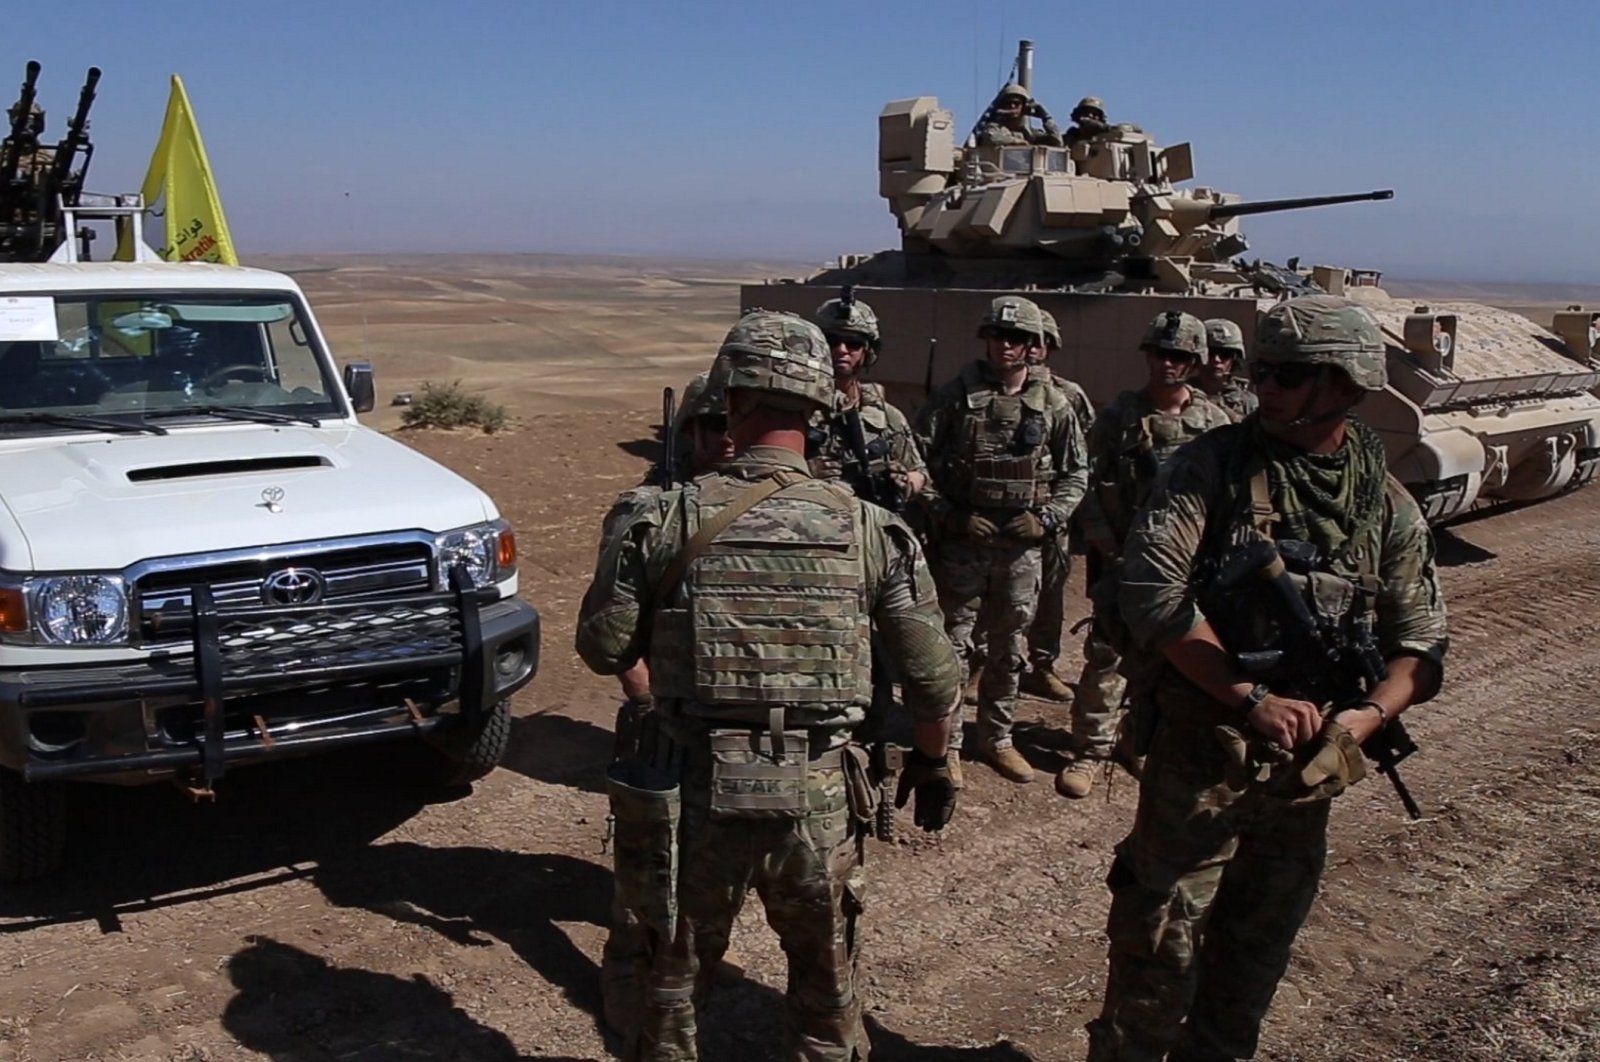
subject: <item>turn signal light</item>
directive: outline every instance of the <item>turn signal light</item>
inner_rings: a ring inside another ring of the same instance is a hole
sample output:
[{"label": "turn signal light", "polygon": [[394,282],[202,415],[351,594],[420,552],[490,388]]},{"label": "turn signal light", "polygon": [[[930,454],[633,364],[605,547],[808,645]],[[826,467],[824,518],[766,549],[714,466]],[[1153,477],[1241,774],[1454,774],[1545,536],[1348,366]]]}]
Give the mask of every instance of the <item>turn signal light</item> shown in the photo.
[{"label": "turn signal light", "polygon": [[514,530],[508,526],[499,532],[498,539],[497,566],[499,571],[508,572],[515,567],[517,558],[517,550]]},{"label": "turn signal light", "polygon": [[25,633],[28,629],[28,621],[25,596],[21,588],[0,587],[0,632],[13,633]]}]

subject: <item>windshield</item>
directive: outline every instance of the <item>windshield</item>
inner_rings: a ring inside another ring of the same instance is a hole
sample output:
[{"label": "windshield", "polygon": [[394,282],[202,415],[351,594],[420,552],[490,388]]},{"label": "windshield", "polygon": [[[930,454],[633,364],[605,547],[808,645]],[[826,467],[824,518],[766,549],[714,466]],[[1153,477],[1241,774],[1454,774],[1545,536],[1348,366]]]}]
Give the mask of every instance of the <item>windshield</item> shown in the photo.
[{"label": "windshield", "polygon": [[297,418],[343,416],[342,394],[310,341],[300,301],[286,294],[242,295],[207,291],[101,295],[50,295],[6,298],[0,309],[0,433],[71,430],[71,416],[137,424],[146,417],[159,415],[168,426],[181,416],[216,417],[218,409],[255,410]]}]

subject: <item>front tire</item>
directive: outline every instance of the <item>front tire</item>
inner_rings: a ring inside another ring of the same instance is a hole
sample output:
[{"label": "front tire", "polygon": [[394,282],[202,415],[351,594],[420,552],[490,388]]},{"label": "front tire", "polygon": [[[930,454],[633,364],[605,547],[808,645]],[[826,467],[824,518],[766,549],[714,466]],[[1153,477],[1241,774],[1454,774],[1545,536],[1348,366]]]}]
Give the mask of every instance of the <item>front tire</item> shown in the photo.
[{"label": "front tire", "polygon": [[0,767],[0,884],[12,884],[31,880],[55,871],[62,863],[66,830],[65,784],[60,781],[28,783],[18,771]]},{"label": "front tire", "polygon": [[443,736],[434,746],[441,760],[440,781],[446,788],[461,788],[470,786],[488,775],[500,764],[509,745],[511,733],[511,702],[508,697],[485,709],[476,734],[454,733]]}]

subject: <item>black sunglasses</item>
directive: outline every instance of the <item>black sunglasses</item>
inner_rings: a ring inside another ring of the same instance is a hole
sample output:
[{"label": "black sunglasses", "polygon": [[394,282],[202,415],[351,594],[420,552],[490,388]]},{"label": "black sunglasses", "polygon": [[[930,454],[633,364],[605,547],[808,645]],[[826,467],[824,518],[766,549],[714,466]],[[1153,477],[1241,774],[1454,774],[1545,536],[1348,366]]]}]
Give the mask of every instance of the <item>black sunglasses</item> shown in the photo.
[{"label": "black sunglasses", "polygon": [[837,346],[843,346],[847,351],[856,352],[866,350],[870,342],[866,338],[851,334],[830,333],[825,336],[826,341],[830,347]]},{"label": "black sunglasses", "polygon": [[1275,363],[1256,361],[1251,364],[1249,370],[1252,380],[1258,385],[1270,379],[1275,380],[1278,386],[1287,390],[1297,389],[1316,377],[1323,366],[1303,362]]},{"label": "black sunglasses", "polygon": [[1020,346],[1026,346],[1038,342],[1038,338],[1032,334],[1021,330],[990,327],[986,332],[987,336],[998,340],[1003,343]]},{"label": "black sunglasses", "polygon": [[1147,353],[1159,360],[1184,364],[1194,364],[1199,359],[1196,354],[1163,348],[1150,348]]}]

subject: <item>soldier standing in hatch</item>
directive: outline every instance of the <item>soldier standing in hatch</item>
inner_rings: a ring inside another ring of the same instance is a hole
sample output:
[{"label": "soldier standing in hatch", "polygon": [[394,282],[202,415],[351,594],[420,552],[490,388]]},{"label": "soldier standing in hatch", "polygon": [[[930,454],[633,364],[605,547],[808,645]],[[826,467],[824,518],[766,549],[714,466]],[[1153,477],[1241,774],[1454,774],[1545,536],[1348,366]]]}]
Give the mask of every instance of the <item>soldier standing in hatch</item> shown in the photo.
[{"label": "soldier standing in hatch", "polygon": [[21,180],[34,180],[43,173],[53,168],[55,159],[55,149],[43,145],[40,141],[45,129],[45,111],[36,103],[32,104],[20,135],[15,132],[19,113],[17,102],[7,108],[8,123],[5,132],[5,138],[11,141],[9,149],[17,154],[16,175]]},{"label": "soldier standing in hatch", "polygon": [[[1064,529],[1083,496],[1087,473],[1083,434],[1067,396],[1050,384],[1047,372],[1027,365],[1030,347],[1043,342],[1044,330],[1039,306],[1024,297],[1004,296],[994,299],[979,325],[987,356],[968,364],[957,377],[936,391],[922,411],[919,427],[933,482],[923,495],[923,505],[937,525],[940,545],[934,573],[947,626],[968,670],[973,666],[975,627],[986,631],[986,658],[979,686],[976,754],[1011,782],[1032,782],[1033,769],[1012,744],[1012,726],[1027,632],[1039,594],[1043,541]],[[952,762],[958,762],[962,737],[958,722],[952,733]]]},{"label": "soldier standing in hatch", "polygon": [[1089,437],[1090,470],[1088,492],[1078,520],[1093,556],[1091,594],[1096,610],[1084,642],[1084,662],[1072,707],[1073,762],[1059,772],[1055,788],[1065,797],[1082,798],[1092,790],[1095,775],[1114,754],[1127,686],[1106,600],[1115,594],[1122,546],[1137,511],[1153,487],[1159,467],[1185,443],[1208,430],[1230,422],[1227,413],[1188,384],[1196,371],[1202,371],[1207,359],[1205,328],[1199,319],[1175,310],[1158,314],[1147,329],[1140,346],[1147,365],[1148,381],[1141,390],[1121,392],[1098,416]]},{"label": "soldier standing in hatch", "polygon": [[[899,518],[807,473],[803,447],[811,415],[831,405],[835,385],[825,341],[815,326],[793,315],[759,311],[740,318],[718,351],[736,454],[722,469],[642,503],[619,527],[584,597],[576,633],[576,651],[597,673],[618,675],[647,653],[659,738],[648,759],[607,778],[618,823],[617,887],[647,927],[651,960],[637,1040],[627,1058],[673,1062],[696,1058],[696,1016],[747,890],[756,887],[789,961],[785,1058],[849,1062],[869,1051],[855,978],[864,888],[862,823],[873,818],[864,751],[849,740],[869,705],[871,641],[896,667],[914,724],[914,746],[899,779],[898,804],[915,796],[917,824],[934,831],[948,823],[957,799],[944,759],[959,673],[917,540]],[[628,793],[659,796],[642,804]]]},{"label": "soldier standing in hatch", "polygon": [[1243,331],[1234,321],[1219,318],[1207,320],[1205,324],[1208,348],[1209,362],[1197,376],[1196,382],[1212,401],[1224,408],[1236,423],[1258,407],[1256,395],[1236,374],[1245,355]]},{"label": "soldier standing in hatch", "polygon": [[[1090,1062],[1199,1062],[1250,1058],[1298,930],[1308,915],[1324,865],[1330,799],[1366,773],[1358,747],[1410,706],[1430,700],[1439,689],[1448,636],[1430,533],[1415,502],[1387,471],[1383,442],[1349,413],[1362,397],[1386,383],[1384,338],[1371,313],[1350,300],[1320,294],[1278,304],[1261,318],[1252,368],[1261,408],[1242,422],[1211,432],[1174,457],[1128,536],[1120,608],[1135,642],[1161,659],[1149,701],[1156,713],[1132,833],[1120,844],[1110,874],[1109,973],[1103,1011],[1090,1026]],[[1288,673],[1264,685],[1238,671],[1232,654],[1256,648],[1249,634],[1256,603],[1208,582],[1238,544],[1264,538],[1314,545],[1318,557],[1301,585],[1311,585],[1339,643],[1367,643],[1386,663],[1386,676],[1355,703],[1329,712],[1302,698],[1295,669],[1318,666],[1313,659],[1290,658]]]},{"label": "soldier standing in hatch", "polygon": [[[646,929],[620,901],[613,899],[610,928],[603,949],[600,973],[604,1019],[609,1029],[630,1041],[643,1001],[643,985],[648,974],[650,953]],[[725,397],[720,381],[713,383],[710,371],[698,374],[684,387],[674,423],[666,428],[676,434],[677,469],[672,470],[670,481],[677,484],[720,467],[733,457],[733,446],[728,431]],[[617,714],[613,761],[622,761],[636,755],[643,730],[652,727],[648,663],[642,659],[618,675],[624,700]],[[604,556],[616,532],[642,503],[653,503],[668,479],[659,467],[652,468],[642,483],[620,494],[602,521],[598,560]]]},{"label": "soldier standing in hatch", "polygon": [[[977,131],[977,142],[980,147],[1041,145],[1061,148],[1066,143],[1059,128],[1042,105],[1032,99],[1030,92],[1019,84],[1011,83],[1003,87],[992,103]],[[1041,129],[1030,125],[1030,118],[1037,118],[1043,123]]]},{"label": "soldier standing in hatch", "polygon": [[[903,514],[906,504],[928,484],[926,465],[907,419],[899,409],[887,402],[881,385],[864,382],[862,378],[882,350],[878,319],[870,306],[848,295],[827,301],[818,308],[812,319],[825,336],[831,357],[836,393],[833,408],[816,416],[808,434],[807,455],[812,476],[842,482],[859,496]],[[849,421],[858,418],[867,459],[865,467],[853,451]]]},{"label": "soldier standing in hatch", "polygon": [[1103,102],[1098,97],[1084,97],[1073,110],[1070,116],[1074,124],[1067,130],[1064,139],[1067,146],[1101,135],[1109,131],[1109,127]]}]

